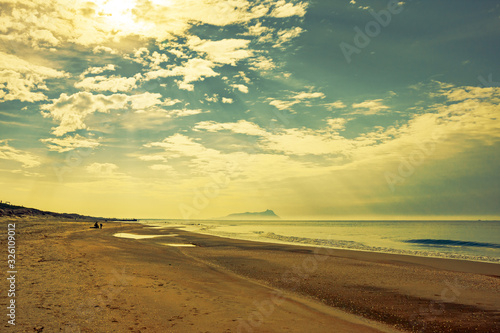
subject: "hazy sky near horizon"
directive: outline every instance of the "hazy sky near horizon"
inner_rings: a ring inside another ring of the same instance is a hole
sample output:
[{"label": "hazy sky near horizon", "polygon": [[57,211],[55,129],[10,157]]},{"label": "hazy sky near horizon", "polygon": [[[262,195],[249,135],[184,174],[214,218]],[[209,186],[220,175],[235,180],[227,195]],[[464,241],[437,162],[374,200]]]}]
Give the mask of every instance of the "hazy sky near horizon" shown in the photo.
[{"label": "hazy sky near horizon", "polygon": [[202,218],[224,216],[231,213],[271,209],[284,218],[421,218],[452,217],[482,219],[500,216],[500,68],[500,3],[493,1],[442,0],[438,1],[319,0],[315,1],[276,0],[113,0],[71,1],[11,0],[0,3],[0,199],[42,209],[104,216],[166,218]]}]

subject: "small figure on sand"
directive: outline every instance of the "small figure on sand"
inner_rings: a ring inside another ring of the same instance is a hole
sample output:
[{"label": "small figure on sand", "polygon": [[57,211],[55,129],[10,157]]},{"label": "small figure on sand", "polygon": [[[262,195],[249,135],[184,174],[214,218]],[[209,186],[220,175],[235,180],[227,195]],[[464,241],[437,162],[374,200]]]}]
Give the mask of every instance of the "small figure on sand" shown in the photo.
[{"label": "small figure on sand", "polygon": [[103,225],[102,222],[100,225],[100,229],[102,229]]},{"label": "small figure on sand", "polygon": [[91,227],[89,228],[94,228],[99,229],[99,226],[97,222],[95,222],[95,224]]}]

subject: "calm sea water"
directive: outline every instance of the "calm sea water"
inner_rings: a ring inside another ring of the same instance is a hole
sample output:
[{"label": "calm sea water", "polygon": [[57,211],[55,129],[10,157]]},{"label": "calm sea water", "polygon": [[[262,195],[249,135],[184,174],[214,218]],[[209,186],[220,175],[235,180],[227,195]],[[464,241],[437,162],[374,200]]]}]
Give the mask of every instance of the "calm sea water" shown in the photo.
[{"label": "calm sea water", "polygon": [[140,220],[145,224],[157,226],[180,226],[188,231],[239,239],[280,243],[289,243],[299,245],[311,245],[336,248],[415,255],[452,258],[500,263],[500,221],[281,221],[229,221],[209,220],[197,221],[175,220]]}]

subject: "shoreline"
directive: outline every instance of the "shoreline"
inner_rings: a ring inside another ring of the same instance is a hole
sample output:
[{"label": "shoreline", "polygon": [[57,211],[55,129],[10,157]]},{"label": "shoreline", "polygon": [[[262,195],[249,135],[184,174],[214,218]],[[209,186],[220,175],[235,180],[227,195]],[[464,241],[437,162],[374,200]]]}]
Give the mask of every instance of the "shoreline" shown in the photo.
[{"label": "shoreline", "polygon": [[[152,228],[152,230],[171,229],[188,233],[237,241],[241,241],[253,243],[258,243],[266,245],[281,245],[295,247],[300,247],[314,249],[334,250],[339,252],[338,255],[347,258],[357,258],[362,257],[366,260],[370,260],[370,255],[373,254],[373,260],[381,260],[396,261],[411,264],[421,264],[440,269],[449,269],[453,271],[471,273],[475,273],[496,276],[500,277],[500,262],[494,262],[457,258],[426,256],[412,254],[377,251],[336,247],[325,247],[306,244],[302,243],[280,242],[274,242],[263,240],[246,239],[200,232],[189,230],[183,230],[184,226],[178,225],[176,226],[167,226],[159,228]],[[138,224],[144,225],[148,230],[151,226],[139,222]],[[369,256],[364,256],[365,253]]]},{"label": "shoreline", "polygon": [[[198,230],[184,230],[187,232],[216,237],[255,242],[264,243],[279,244],[295,246],[313,247],[317,247],[342,250],[354,251],[371,253],[390,254],[426,258],[444,259],[465,261],[485,263],[500,264],[500,258],[492,257],[487,257],[488,260],[474,259],[478,256],[455,254],[458,256],[464,256],[463,258],[457,257],[453,257],[453,253],[449,256],[443,255],[442,256],[436,255],[431,255],[435,253],[429,250],[429,255],[422,255],[410,252],[419,252],[419,250],[404,250],[387,248],[387,251],[381,250],[374,250],[353,248],[336,246],[328,246],[317,244],[311,244],[299,242],[285,241],[275,238],[261,239],[257,239],[231,236],[214,234],[214,233],[205,232]],[[175,224],[173,225],[157,226],[156,229],[167,228],[187,228],[191,225],[185,225]],[[138,223],[150,227],[154,226],[154,224],[147,224],[139,220]]]},{"label": "shoreline", "polygon": [[[183,332],[190,331],[231,332],[331,332],[387,332],[421,330],[428,332],[466,332],[499,330],[498,312],[500,307],[497,295],[500,290],[498,265],[437,258],[408,259],[409,256],[244,241],[192,233],[179,228],[155,229],[140,223],[109,222],[100,230],[88,229],[89,223],[40,220],[36,221],[18,221],[20,257],[18,327],[27,332],[44,326],[46,331],[85,332],[130,331],[135,332]],[[161,237],[138,240],[113,237],[118,232]],[[168,246],[164,243],[179,244],[193,244],[197,247]]]}]

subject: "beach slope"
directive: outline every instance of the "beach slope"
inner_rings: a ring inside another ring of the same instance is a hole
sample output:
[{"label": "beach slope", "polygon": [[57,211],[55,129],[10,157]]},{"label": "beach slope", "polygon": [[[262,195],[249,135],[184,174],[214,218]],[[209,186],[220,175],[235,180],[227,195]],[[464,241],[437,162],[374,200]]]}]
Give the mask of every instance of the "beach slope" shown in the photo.
[{"label": "beach slope", "polygon": [[[77,222],[16,220],[18,243],[18,266],[16,327],[3,323],[5,331],[20,332],[338,332],[393,332],[413,329],[431,332],[451,332],[498,331],[499,293],[498,265],[445,260],[429,261],[402,256],[320,249],[242,241],[188,233],[176,228],[154,229],[131,223],[107,223],[102,230],[89,229],[90,223]],[[152,238],[134,239],[113,237],[117,233],[123,233],[159,236]],[[7,295],[1,295],[1,304],[6,305]],[[187,244],[193,247],[174,246]]]}]

